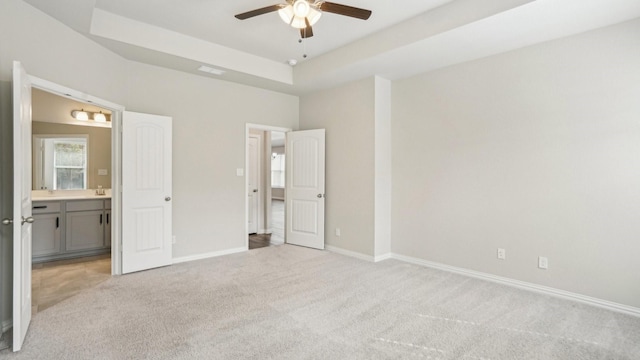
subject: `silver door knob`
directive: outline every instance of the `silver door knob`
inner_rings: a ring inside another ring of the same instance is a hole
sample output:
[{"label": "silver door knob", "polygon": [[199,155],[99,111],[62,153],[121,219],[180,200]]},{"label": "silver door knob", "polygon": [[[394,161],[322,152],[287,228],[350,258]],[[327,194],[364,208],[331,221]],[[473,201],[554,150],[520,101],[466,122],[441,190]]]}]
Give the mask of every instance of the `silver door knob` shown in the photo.
[{"label": "silver door knob", "polygon": [[22,222],[21,220],[22,226],[26,221],[26,223],[30,223],[30,224],[34,222],[36,220],[31,216],[30,216],[26,218],[22,217]]},{"label": "silver door knob", "polygon": [[323,194],[318,194],[317,196],[318,198],[322,198],[323,196]]},{"label": "silver door knob", "polygon": [[9,225],[13,223],[13,219],[6,218],[2,220],[2,224],[5,225]]},{"label": "silver door knob", "polygon": [[171,197],[167,197],[169,196],[165,197],[165,201],[169,202],[170,200],[171,202]]},{"label": "silver door knob", "polygon": [[254,194],[255,193],[258,192],[258,189],[253,189]]}]

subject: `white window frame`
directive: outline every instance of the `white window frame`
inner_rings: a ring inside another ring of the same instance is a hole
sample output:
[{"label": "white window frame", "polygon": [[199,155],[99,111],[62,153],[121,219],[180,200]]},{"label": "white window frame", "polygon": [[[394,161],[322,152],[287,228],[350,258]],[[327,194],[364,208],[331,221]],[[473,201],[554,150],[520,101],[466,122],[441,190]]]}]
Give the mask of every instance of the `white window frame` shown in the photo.
[{"label": "white window frame", "polygon": [[[84,190],[88,189],[88,182],[89,160],[90,139],[88,134],[34,134],[32,139],[33,153],[34,154],[33,161],[34,189],[44,189],[45,179],[45,162],[43,158],[43,150],[41,147],[41,141],[46,139],[73,140],[84,139],[86,148],[84,162]],[[55,167],[55,158],[52,161],[53,170],[52,177],[53,179],[51,189],[47,190],[53,190],[57,188]],[[55,157],[55,153],[51,156]],[[70,168],[66,166],[62,168]],[[41,154],[37,156],[36,154]]]}]

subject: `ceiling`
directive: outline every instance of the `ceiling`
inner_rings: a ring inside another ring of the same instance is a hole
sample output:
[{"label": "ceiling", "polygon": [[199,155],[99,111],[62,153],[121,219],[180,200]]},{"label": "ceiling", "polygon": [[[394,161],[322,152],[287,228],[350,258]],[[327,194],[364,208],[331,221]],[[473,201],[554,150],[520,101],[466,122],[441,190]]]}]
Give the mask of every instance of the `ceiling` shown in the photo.
[{"label": "ceiling", "polygon": [[[447,0],[337,0],[333,2],[373,10],[371,18],[365,21],[326,12],[314,27],[315,36],[299,43],[299,32],[282,22],[275,12],[240,21],[235,18],[235,14],[283,2],[282,0],[68,0],[23,0],[75,30],[127,59],[200,75],[294,94],[299,94],[375,75],[395,80],[447,66],[618,23],[640,17],[640,0]],[[225,74],[217,75],[197,71],[201,65],[223,70]],[[294,68],[288,64],[289,58],[298,61]]]}]

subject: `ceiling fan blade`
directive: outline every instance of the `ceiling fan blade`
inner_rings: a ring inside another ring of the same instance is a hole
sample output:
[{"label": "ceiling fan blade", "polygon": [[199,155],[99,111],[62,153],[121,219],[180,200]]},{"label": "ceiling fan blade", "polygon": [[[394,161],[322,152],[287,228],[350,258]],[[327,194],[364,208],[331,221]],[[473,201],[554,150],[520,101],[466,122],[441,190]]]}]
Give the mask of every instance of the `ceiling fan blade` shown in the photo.
[{"label": "ceiling fan blade", "polygon": [[312,27],[309,22],[308,18],[305,18],[306,28],[304,28],[300,29],[300,34],[302,39],[308,38],[313,36],[313,32]]},{"label": "ceiling fan blade", "polygon": [[280,10],[283,6],[278,4],[279,5],[273,5],[257,9],[243,13],[235,15],[236,18],[240,20],[244,20],[250,18],[260,15]]},{"label": "ceiling fan blade", "polygon": [[371,16],[372,12],[369,10],[358,8],[340,4],[329,2],[322,2],[318,8],[323,11],[337,14],[356,18],[366,20]]}]

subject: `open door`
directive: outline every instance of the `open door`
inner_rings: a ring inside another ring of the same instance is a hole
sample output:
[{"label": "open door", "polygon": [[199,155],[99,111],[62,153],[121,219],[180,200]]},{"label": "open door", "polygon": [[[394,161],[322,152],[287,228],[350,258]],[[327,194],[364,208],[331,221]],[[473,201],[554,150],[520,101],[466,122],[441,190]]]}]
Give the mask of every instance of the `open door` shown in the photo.
[{"label": "open door", "polygon": [[32,251],[31,246],[32,226],[31,175],[31,82],[25,70],[19,62],[13,62],[13,101],[14,105],[13,140],[14,163],[13,167],[13,219],[4,219],[3,223],[12,223],[13,229],[13,351],[19,351],[22,347],[31,319],[31,263]]},{"label": "open door", "polygon": [[286,193],[286,243],[303,246],[319,249],[324,249],[324,219],[325,197],[325,129],[290,132],[286,133]]},{"label": "open door", "polygon": [[172,121],[170,117],[130,112],[124,111],[122,125],[123,132],[122,141],[122,265],[123,274],[172,264]]},{"label": "open door", "polygon": [[261,152],[260,150],[261,144],[259,136],[250,134],[248,140],[248,152],[249,162],[247,171],[248,183],[247,193],[248,201],[248,234],[254,234],[258,232],[259,222],[259,216],[260,212],[259,208],[261,203],[259,194],[261,175],[260,158]]}]

